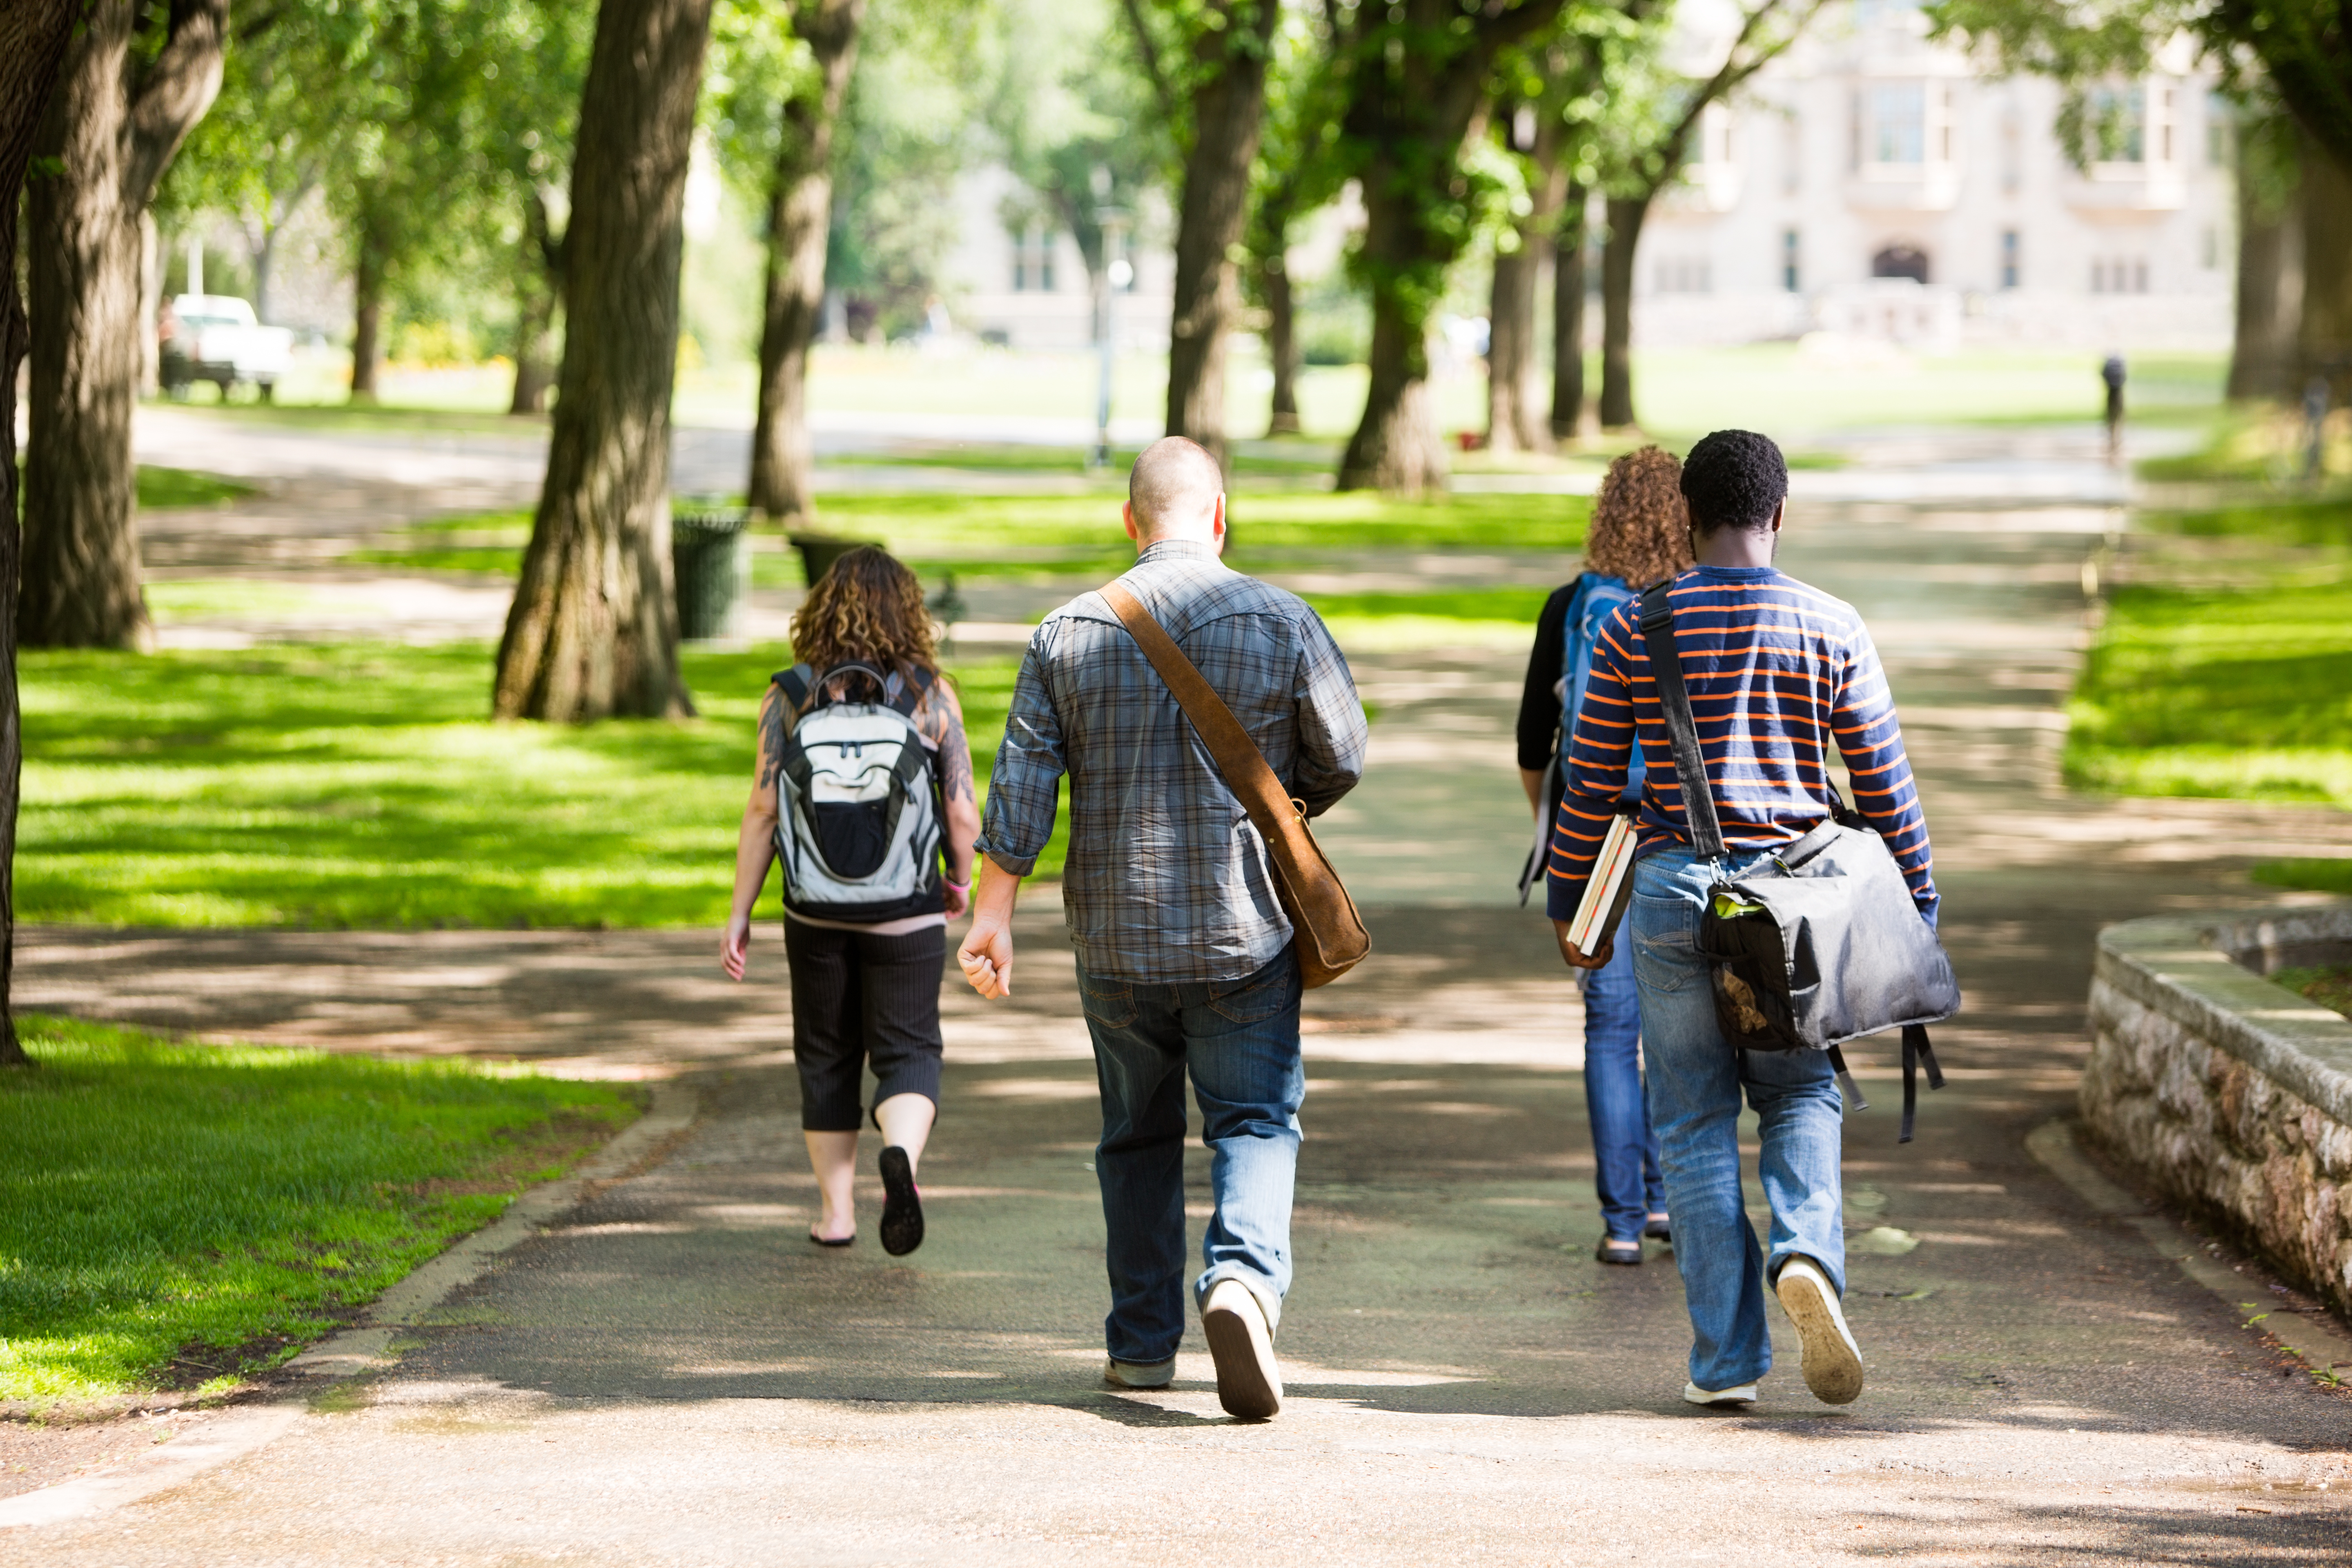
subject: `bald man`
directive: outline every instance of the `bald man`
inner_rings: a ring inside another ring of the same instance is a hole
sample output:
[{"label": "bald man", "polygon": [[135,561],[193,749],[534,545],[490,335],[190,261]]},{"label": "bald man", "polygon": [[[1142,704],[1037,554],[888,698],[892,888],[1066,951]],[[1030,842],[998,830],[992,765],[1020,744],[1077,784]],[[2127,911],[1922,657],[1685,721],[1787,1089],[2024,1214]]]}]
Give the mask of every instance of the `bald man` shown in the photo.
[{"label": "bald man", "polygon": [[[984,868],[960,964],[982,997],[1009,994],[1014,959],[1010,921],[1021,879],[1031,873],[1054,828],[1058,780],[1068,778],[1072,823],[1062,889],[1098,1074],[1104,1124],[1096,1163],[1107,1224],[1108,1384],[1142,1390],[1167,1386],[1183,1330],[1185,1076],[1189,1068],[1211,1153],[1214,1205],[1193,1289],[1226,1411],[1254,1420],[1278,1414],[1283,1388],[1271,1346],[1292,1272],[1289,1230],[1304,1077],[1299,1047],[1300,976],[1263,841],[1168,689],[1100,594],[1087,593],[1046,617],[1028,647],[990,784],[980,848]],[[1317,816],[1359,782],[1365,755],[1367,723],[1344,658],[1315,612],[1296,596],[1223,566],[1226,502],[1218,463],[1196,443],[1172,437],[1152,444],[1134,464],[1123,517],[1138,562],[1121,579],[1238,717],[1291,795]]]}]

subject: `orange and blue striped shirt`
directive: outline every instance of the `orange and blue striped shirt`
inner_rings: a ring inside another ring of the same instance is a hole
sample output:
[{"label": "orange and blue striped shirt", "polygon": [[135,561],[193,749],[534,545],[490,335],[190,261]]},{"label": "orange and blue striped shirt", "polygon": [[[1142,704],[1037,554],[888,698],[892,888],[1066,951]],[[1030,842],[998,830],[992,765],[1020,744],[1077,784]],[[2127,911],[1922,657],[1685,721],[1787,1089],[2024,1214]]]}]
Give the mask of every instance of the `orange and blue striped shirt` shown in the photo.
[{"label": "orange and blue striped shirt", "polygon": [[[1938,911],[1927,826],[1885,673],[1868,632],[1853,607],[1772,568],[1698,567],[1679,574],[1668,589],[1696,727],[1727,850],[1750,852],[1797,839],[1831,815],[1830,754],[1832,745],[1846,764],[1855,808],[1885,838],[1926,919]],[[1548,906],[1553,919],[1572,919],[1638,743],[1646,764],[1637,855],[1691,843],[1679,782],[1639,619],[1639,602],[1625,606],[1602,624],[1586,695],[1576,720],[1549,861]]]}]

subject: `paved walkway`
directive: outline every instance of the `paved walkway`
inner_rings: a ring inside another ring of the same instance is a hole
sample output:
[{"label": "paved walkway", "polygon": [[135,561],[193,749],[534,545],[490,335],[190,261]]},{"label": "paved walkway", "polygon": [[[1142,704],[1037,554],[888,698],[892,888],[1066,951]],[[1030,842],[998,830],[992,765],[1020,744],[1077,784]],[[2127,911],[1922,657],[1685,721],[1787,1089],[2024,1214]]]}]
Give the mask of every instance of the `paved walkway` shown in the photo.
[{"label": "paved walkway", "polygon": [[[1371,775],[1327,835],[1372,910],[1377,961],[1308,1003],[1310,1082],[1297,1217],[1298,1277],[1281,1342],[1293,1402],[1278,1423],[1242,1427],[1221,1417],[1195,1339],[1168,1394],[1123,1396],[1099,1387],[1100,1223],[1090,1163],[1095,1089],[1051,907],[1025,915],[1017,1005],[992,1010],[950,989],[946,1115],[925,1167],[932,1237],[912,1258],[812,1249],[777,944],[762,938],[749,987],[719,980],[708,933],[27,933],[17,984],[26,1004],[282,1040],[538,1057],[579,1071],[671,1079],[699,1094],[701,1118],[662,1162],[609,1186],[444,1308],[388,1367],[326,1400],[269,1447],[107,1517],[0,1535],[0,1561],[49,1564],[1004,1562],[1826,1562],[1892,1554],[1925,1563],[2342,1563],[2352,1534],[2352,1399],[2278,1367],[2242,1317],[2028,1156],[2025,1135],[2071,1107],[2092,933],[2100,921],[2188,904],[2252,900],[2247,860],[2317,841],[2352,849],[2341,815],[2207,804],[2082,802],[2054,787],[2058,710],[2081,639],[2080,556],[2111,519],[2098,507],[1994,512],[1856,501],[1799,512],[1787,564],[1863,605],[1882,641],[1921,770],[1968,1011],[1939,1037],[1954,1085],[1924,1106],[1918,1142],[1898,1149],[1891,1108],[1856,1117],[1847,1136],[1853,1318],[1872,1381],[1856,1405],[1831,1411],[1803,1394],[1791,1342],[1754,1414],[1714,1415],[1679,1403],[1687,1332],[1669,1258],[1633,1271],[1597,1267],[1572,997],[1539,921],[1508,904],[1524,818],[1507,747],[1518,653],[1359,656],[1381,714]],[[1889,1052],[1869,1047],[1856,1064],[1892,1100]],[[1205,1160],[1189,1163],[1196,1223],[1205,1210]]]}]

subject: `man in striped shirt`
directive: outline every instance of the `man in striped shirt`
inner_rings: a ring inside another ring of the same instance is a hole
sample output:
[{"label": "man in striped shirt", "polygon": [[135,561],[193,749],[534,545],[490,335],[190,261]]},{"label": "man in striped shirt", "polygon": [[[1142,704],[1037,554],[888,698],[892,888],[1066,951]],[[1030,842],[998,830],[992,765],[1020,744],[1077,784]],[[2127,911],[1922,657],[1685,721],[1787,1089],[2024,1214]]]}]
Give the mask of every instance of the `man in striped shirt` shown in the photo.
[{"label": "man in striped shirt", "polygon": [[[1840,1163],[1842,1103],[1824,1053],[1735,1051],[1717,1026],[1709,966],[1694,944],[1713,883],[1748,873],[1832,814],[1832,749],[1845,762],[1856,808],[1882,836],[1906,875],[1920,915],[1933,924],[1937,910],[1927,832],[1885,679],[1867,630],[1853,608],[1775,569],[1787,488],[1786,462],[1771,440],[1748,431],[1718,431],[1696,444],[1682,469],[1696,566],[1674,578],[1668,595],[1698,738],[1727,854],[1719,868],[1696,858],[1637,604],[1605,622],[1574,733],[1549,868],[1549,907],[1568,963],[1592,969],[1610,954],[1580,952],[1566,937],[1637,744],[1646,763],[1631,920],[1653,1116],[1695,1337],[1685,1398],[1701,1405],[1748,1404],[1771,1362],[1763,1293],[1771,1288],[1799,1331],[1807,1387],[1827,1403],[1850,1403],[1863,1387],[1861,1359],[1838,1303],[1844,1283]],[[1760,1249],[1742,1203],[1738,1128],[1743,1093],[1761,1119],[1760,1179],[1773,1215],[1768,1248]]]}]

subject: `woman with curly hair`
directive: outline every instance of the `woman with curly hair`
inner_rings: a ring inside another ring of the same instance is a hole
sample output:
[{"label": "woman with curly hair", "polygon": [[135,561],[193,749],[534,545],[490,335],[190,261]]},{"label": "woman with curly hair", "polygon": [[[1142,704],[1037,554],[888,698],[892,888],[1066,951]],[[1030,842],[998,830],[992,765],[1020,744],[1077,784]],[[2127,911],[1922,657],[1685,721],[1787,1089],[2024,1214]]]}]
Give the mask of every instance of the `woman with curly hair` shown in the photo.
[{"label": "woman with curly hair", "polygon": [[843,1247],[854,1242],[853,1191],[865,1067],[877,1078],[871,1116],[884,1141],[878,1162],[886,1199],[878,1231],[886,1252],[902,1256],[920,1245],[925,1228],[915,1173],[937,1112],[942,1048],[939,1007],[947,920],[965,914],[980,822],[971,755],[956,691],[939,671],[929,616],[914,573],[877,546],[846,552],[814,586],[792,624],[796,666],[774,677],[761,707],[756,778],[740,826],[732,910],[722,941],[722,964],[731,979],[743,979],[752,910],[779,853],[785,858],[785,936],[804,1138],[822,1200],[811,1241]]},{"label": "woman with curly hair", "polygon": [[[1618,458],[1606,473],[1595,502],[1587,542],[1587,572],[1552,594],[1540,616],[1517,728],[1519,769],[1538,826],[1522,892],[1542,877],[1562,779],[1568,731],[1582,699],[1601,628],[1613,612],[1635,602],[1641,590],[1692,564],[1688,517],[1679,487],[1681,465],[1670,453],[1650,446]],[[1584,994],[1586,1094],[1596,1162],[1596,1188],[1606,1230],[1595,1255],[1603,1264],[1639,1265],[1643,1260],[1642,1236],[1671,1241],[1655,1139],[1647,1112],[1639,1058],[1641,1026],[1631,942],[1621,930],[1612,960],[1600,969],[1578,973]],[[1640,799],[1644,765],[1636,747],[1624,798]]]}]

